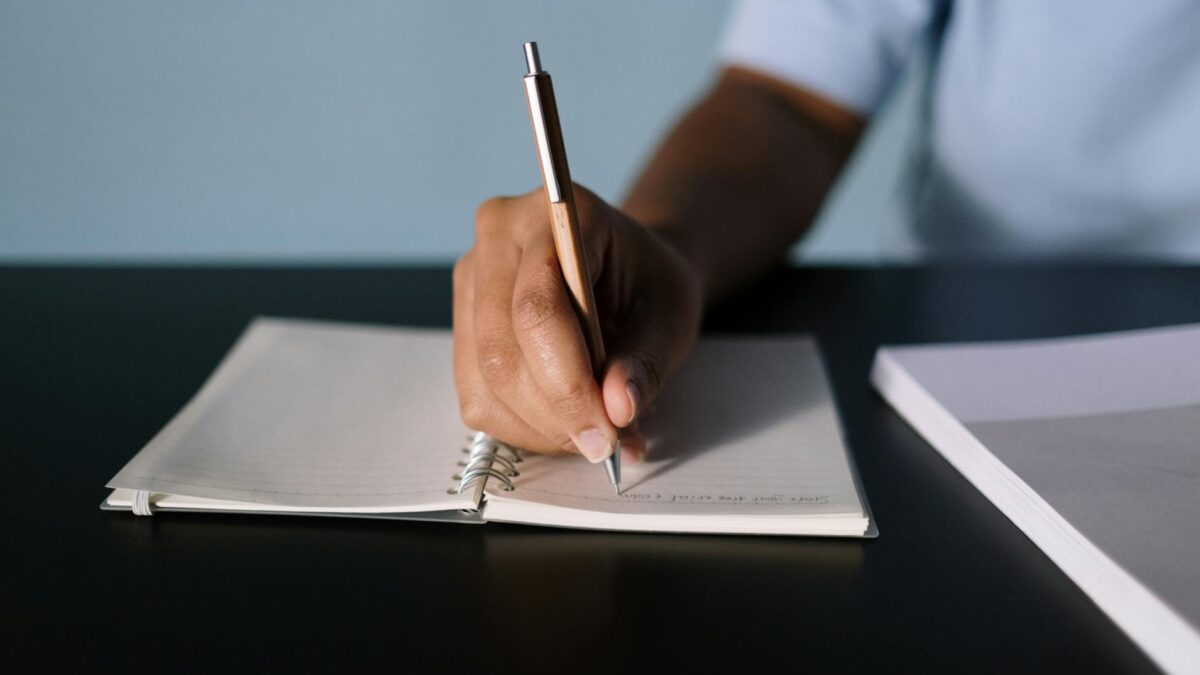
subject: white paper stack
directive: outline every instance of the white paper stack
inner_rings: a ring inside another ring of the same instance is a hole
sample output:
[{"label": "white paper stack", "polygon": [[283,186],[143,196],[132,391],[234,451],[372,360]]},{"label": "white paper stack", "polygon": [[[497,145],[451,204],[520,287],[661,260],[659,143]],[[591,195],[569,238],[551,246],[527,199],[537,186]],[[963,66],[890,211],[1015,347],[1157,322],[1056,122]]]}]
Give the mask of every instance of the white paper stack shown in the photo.
[{"label": "white paper stack", "polygon": [[1157,664],[1169,672],[1200,672],[1200,447],[1200,324],[1093,336],[1019,342],[881,348],[876,358],[871,379],[884,398],[937,450],[1007,516],[1106,612]]}]

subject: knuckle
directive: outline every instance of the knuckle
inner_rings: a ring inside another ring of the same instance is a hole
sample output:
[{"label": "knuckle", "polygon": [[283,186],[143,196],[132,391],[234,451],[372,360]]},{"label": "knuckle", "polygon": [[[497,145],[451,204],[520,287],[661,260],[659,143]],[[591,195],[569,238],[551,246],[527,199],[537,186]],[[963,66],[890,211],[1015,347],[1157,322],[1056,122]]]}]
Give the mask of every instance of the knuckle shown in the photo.
[{"label": "knuckle", "polygon": [[477,356],[479,371],[485,382],[491,383],[507,381],[514,375],[519,365],[521,357],[519,349],[516,345],[507,340],[493,339],[482,340],[479,345]]},{"label": "knuckle", "polygon": [[538,283],[531,288],[522,292],[514,301],[513,310],[513,321],[516,328],[523,331],[533,331],[545,325],[555,317],[559,308],[555,292],[552,287],[542,283]]},{"label": "knuckle", "polygon": [[471,263],[469,253],[461,257],[455,262],[452,272],[452,282],[454,289],[460,290],[468,284]]},{"label": "knuckle", "polygon": [[570,382],[564,384],[558,391],[554,392],[550,398],[551,404],[558,415],[567,419],[575,419],[581,416],[587,408],[590,398],[591,391],[587,385],[581,382]]},{"label": "knuckle", "polygon": [[459,400],[460,416],[465,425],[472,429],[485,432],[489,417],[489,407],[484,398],[472,393],[461,395]]},{"label": "knuckle", "polygon": [[475,218],[476,232],[477,236],[487,236],[502,227],[506,219],[507,205],[510,199],[502,197],[495,197],[482,202],[477,209]]}]

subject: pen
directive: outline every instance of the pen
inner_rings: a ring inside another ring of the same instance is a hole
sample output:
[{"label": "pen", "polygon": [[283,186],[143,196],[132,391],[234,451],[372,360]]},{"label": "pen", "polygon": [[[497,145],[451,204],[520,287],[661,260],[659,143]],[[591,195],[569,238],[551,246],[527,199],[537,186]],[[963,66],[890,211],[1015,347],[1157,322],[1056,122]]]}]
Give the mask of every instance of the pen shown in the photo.
[{"label": "pen", "polygon": [[[602,377],[606,359],[602,336],[574,199],[573,191],[550,74],[542,70],[536,42],[527,42],[523,44],[528,73],[523,78],[530,117],[549,206],[549,214],[558,260],[577,315],[582,326],[594,376]],[[616,493],[620,494],[620,441],[603,464]]]}]

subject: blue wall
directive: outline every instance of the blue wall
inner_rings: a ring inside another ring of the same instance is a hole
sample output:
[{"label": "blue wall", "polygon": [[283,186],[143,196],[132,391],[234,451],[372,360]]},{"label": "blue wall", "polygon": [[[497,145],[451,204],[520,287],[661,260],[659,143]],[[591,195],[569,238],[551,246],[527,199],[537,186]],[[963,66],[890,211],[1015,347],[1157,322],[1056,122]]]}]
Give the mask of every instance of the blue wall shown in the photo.
[{"label": "blue wall", "polygon": [[[0,4],[0,259],[173,260],[450,259],[470,246],[474,206],[488,195],[528,191],[539,181],[521,87],[523,40],[536,39],[556,83],[574,177],[610,199],[618,199],[656,137],[712,74],[713,52],[726,12],[726,0],[563,2],[550,1],[324,2],[10,0]],[[885,132],[829,210],[805,257],[872,257],[903,133]]]}]

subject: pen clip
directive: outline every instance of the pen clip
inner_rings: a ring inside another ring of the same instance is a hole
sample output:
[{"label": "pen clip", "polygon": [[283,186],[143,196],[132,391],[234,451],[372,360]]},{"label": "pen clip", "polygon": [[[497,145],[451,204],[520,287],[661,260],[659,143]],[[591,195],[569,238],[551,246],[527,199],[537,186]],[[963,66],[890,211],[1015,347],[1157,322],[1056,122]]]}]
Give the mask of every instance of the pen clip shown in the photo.
[{"label": "pen clip", "polygon": [[549,201],[553,203],[563,202],[563,193],[552,153],[550,135],[547,126],[546,107],[543,100],[542,91],[539,80],[550,77],[544,71],[523,77],[536,145]]},{"label": "pen clip", "polygon": [[564,191],[558,167],[561,161],[565,173],[565,156],[555,157],[557,143],[561,142],[549,125],[558,126],[556,105],[554,99],[553,88],[549,73],[543,70],[536,42],[526,42],[523,46],[528,74],[523,78],[537,150],[550,203],[559,203],[564,201]]}]

